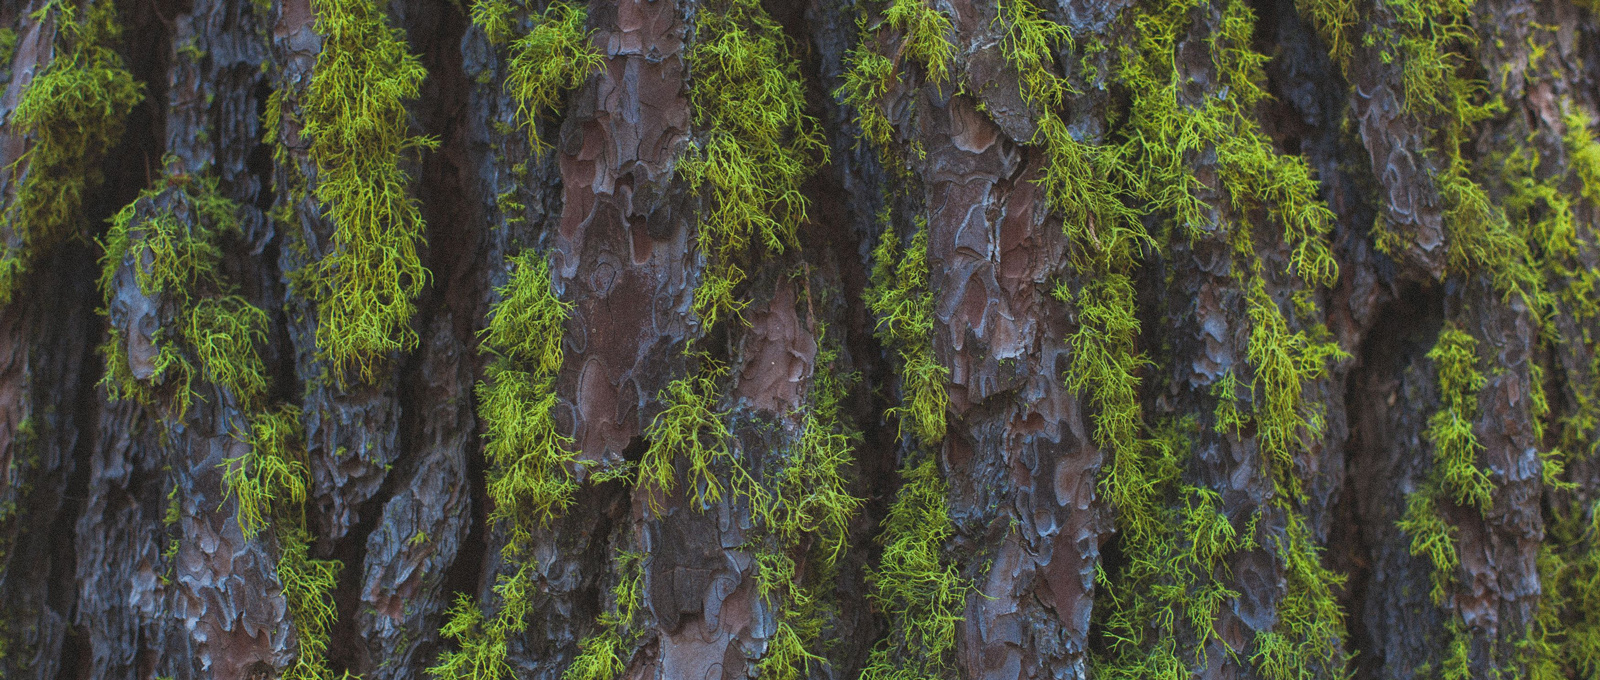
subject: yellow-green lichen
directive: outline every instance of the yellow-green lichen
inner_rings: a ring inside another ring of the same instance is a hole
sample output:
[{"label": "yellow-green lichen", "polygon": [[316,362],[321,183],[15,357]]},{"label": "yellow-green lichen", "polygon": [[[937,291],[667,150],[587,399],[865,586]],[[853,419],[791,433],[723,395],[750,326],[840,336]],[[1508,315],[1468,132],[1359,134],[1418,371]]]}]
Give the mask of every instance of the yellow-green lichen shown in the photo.
[{"label": "yellow-green lichen", "polygon": [[508,259],[511,279],[494,292],[500,299],[491,306],[489,325],[483,330],[482,352],[496,355],[478,386],[478,416],[486,427],[484,453],[488,463],[489,524],[505,529],[508,538],[501,554],[517,570],[509,575],[501,574],[492,590],[499,607],[494,616],[486,619],[474,598],[460,593],[440,634],[457,641],[459,649],[443,653],[429,674],[444,679],[498,680],[515,676],[506,660],[507,640],[527,629],[525,618],[531,607],[534,561],[524,556],[534,529],[570,508],[578,486],[574,476],[575,458],[572,438],[559,432],[552,413],[558,399],[553,385],[563,365],[562,336],[571,305],[557,298],[544,256],[530,249]]},{"label": "yellow-green lichen", "polygon": [[588,14],[583,7],[556,0],[537,18],[533,29],[510,45],[512,55],[505,87],[518,104],[518,116],[528,133],[530,145],[538,152],[547,146],[537,135],[535,119],[538,113],[556,107],[562,93],[580,86],[587,78],[602,68],[605,60],[590,41],[588,32],[583,29]]},{"label": "yellow-green lichen", "polygon": [[693,310],[707,329],[729,314],[737,315],[745,305],[734,291],[748,276],[744,268],[752,246],[772,256],[796,245],[796,229],[806,218],[808,200],[800,189],[827,151],[817,120],[807,113],[804,83],[781,28],[755,0],[721,0],[700,9],[688,58],[693,78],[690,93],[694,124],[704,138],[679,161],[679,171],[696,193],[709,193],[709,207],[700,224],[697,245],[706,262],[694,299]]},{"label": "yellow-green lichen", "polygon": [[364,380],[373,379],[378,361],[391,352],[413,348],[419,340],[410,325],[415,298],[428,277],[417,252],[425,229],[419,205],[409,192],[410,178],[400,165],[404,153],[437,145],[435,140],[410,134],[405,101],[416,98],[426,71],[415,56],[408,52],[403,32],[389,26],[381,6],[372,0],[312,0],[316,31],[323,37],[322,47],[300,103],[309,156],[318,171],[313,193],[335,228],[327,253],[317,265],[317,345],[341,380],[346,370],[356,367]]},{"label": "yellow-green lichen", "polygon": [[22,285],[22,277],[39,257],[80,231],[86,195],[103,180],[98,165],[106,152],[118,145],[126,116],[143,98],[143,85],[135,80],[114,47],[120,33],[114,2],[99,0],[85,7],[63,0],[52,0],[31,15],[40,24],[51,20],[56,27],[55,56],[27,87],[8,121],[15,133],[28,141],[28,148],[9,169],[17,188],[0,219],[0,305],[9,303]]},{"label": "yellow-green lichen", "polygon": [[933,455],[925,452],[908,460],[903,468],[903,482],[891,506],[878,540],[885,548],[877,566],[868,571],[869,599],[889,620],[888,634],[873,647],[861,675],[862,680],[914,680],[943,677],[954,649],[956,629],[973,588],[953,563],[943,557],[944,543],[955,531],[948,514],[947,488]]},{"label": "yellow-green lichen", "polygon": [[901,361],[901,404],[888,410],[887,416],[899,418],[901,434],[908,432],[924,445],[932,446],[944,439],[949,398],[945,386],[950,370],[939,363],[933,352],[932,342],[934,298],[928,282],[927,229],[924,221],[918,217],[917,228],[903,254],[899,253],[902,246],[886,211],[882,219],[885,229],[873,251],[874,266],[870,286],[865,292],[867,307],[878,318],[875,333],[884,344],[897,353]]},{"label": "yellow-green lichen", "polygon": [[305,501],[310,479],[299,408],[285,405],[275,410],[259,412],[252,417],[248,437],[249,453],[222,462],[225,498],[236,500],[238,526],[248,539],[270,527],[274,529],[279,554],[276,570],[296,636],[297,653],[281,676],[287,680],[332,680],[336,677],[329,666],[327,654],[332,628],[338,616],[332,597],[342,562],[310,558],[311,536],[306,526]]}]

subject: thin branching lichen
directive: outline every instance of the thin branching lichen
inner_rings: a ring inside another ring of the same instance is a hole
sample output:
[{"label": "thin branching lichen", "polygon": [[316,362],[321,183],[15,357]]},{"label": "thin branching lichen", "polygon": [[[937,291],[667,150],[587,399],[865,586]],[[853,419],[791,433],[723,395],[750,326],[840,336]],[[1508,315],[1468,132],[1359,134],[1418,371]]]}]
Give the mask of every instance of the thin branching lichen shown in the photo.
[{"label": "thin branching lichen", "polygon": [[537,153],[548,147],[539,137],[536,128],[536,117],[542,111],[552,109],[558,104],[561,94],[582,85],[585,80],[603,67],[604,59],[591,42],[584,28],[588,12],[581,6],[557,0],[549,5],[536,19],[533,29],[510,44],[511,58],[505,88],[518,103],[517,114],[528,134],[530,144]]},{"label": "thin branching lichen", "polygon": [[808,202],[800,188],[827,153],[818,121],[806,112],[804,83],[781,28],[755,0],[722,0],[699,10],[694,44],[687,55],[694,75],[690,95],[694,122],[704,139],[680,160],[678,170],[696,193],[709,193],[710,207],[700,223],[697,244],[706,264],[694,296],[693,310],[707,329],[729,315],[737,315],[747,303],[740,300],[735,290],[747,277],[743,263],[757,244],[762,252],[772,256],[796,245],[796,229],[806,218]]},{"label": "thin branching lichen", "polygon": [[885,546],[878,565],[868,572],[869,598],[889,619],[888,634],[874,646],[862,671],[861,680],[913,680],[942,677],[955,646],[956,629],[973,587],[943,555],[944,542],[955,532],[948,514],[947,486],[931,453],[923,453],[916,459],[909,459],[904,467],[903,481],[878,539]]},{"label": "thin branching lichen", "polygon": [[489,524],[506,530],[507,540],[501,554],[516,572],[498,575],[493,591],[499,610],[487,620],[472,596],[460,594],[441,633],[459,643],[459,650],[445,652],[429,673],[440,679],[498,680],[515,676],[506,660],[507,640],[527,629],[525,619],[531,608],[535,561],[524,557],[534,529],[570,508],[577,486],[572,438],[559,432],[551,411],[558,404],[554,384],[563,364],[562,337],[571,306],[556,296],[548,265],[541,254],[531,249],[509,259],[511,279],[494,292],[500,299],[492,305],[480,350],[496,357],[486,370],[486,380],[478,384],[478,414],[486,429],[484,451],[488,464]]},{"label": "thin branching lichen", "polygon": [[339,379],[352,367],[367,381],[375,376],[376,362],[392,351],[414,348],[419,340],[410,325],[415,298],[429,276],[417,255],[425,227],[418,203],[409,193],[410,179],[399,163],[407,152],[437,146],[435,140],[410,134],[405,101],[416,98],[426,71],[416,57],[408,52],[403,31],[389,26],[381,6],[372,0],[312,0],[316,31],[323,37],[322,48],[301,101],[302,134],[309,142],[309,155],[318,172],[313,192],[335,229],[329,251],[316,266],[317,344]]},{"label": "thin branching lichen", "polygon": [[928,282],[927,233],[925,221],[918,217],[917,228],[903,254],[899,238],[885,212],[882,221],[886,227],[873,253],[874,267],[870,287],[865,292],[867,307],[878,319],[875,332],[882,342],[897,353],[901,361],[902,396],[900,405],[889,409],[887,416],[899,418],[901,434],[908,432],[924,445],[933,446],[944,439],[949,398],[945,386],[950,370],[939,363],[933,352],[932,342],[934,298]]},{"label": "thin branching lichen", "polygon": [[22,284],[22,278],[35,260],[82,229],[83,206],[89,192],[102,182],[98,161],[121,140],[125,117],[143,98],[143,83],[136,82],[114,47],[120,33],[114,2],[99,0],[84,8],[66,0],[52,0],[31,15],[36,22],[53,21],[56,28],[55,57],[27,87],[9,120],[14,132],[29,141],[28,148],[8,170],[18,188],[0,218],[0,305],[9,304]]}]

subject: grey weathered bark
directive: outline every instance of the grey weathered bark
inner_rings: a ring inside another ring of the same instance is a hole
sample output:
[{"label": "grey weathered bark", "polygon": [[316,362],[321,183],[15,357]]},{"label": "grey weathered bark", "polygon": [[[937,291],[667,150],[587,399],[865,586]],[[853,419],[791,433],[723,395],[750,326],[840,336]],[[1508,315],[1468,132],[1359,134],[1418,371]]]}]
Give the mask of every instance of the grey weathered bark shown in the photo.
[{"label": "grey weathered bark", "polygon": [[[461,610],[495,618],[525,574],[531,591],[501,654],[516,678],[880,677],[882,659],[909,678],[1268,677],[1591,677],[1600,670],[1594,504],[1599,493],[1595,278],[1600,262],[1600,147],[1591,140],[1600,18],[1584,3],[1487,0],[1468,6],[1433,0],[859,1],[589,0],[582,30],[601,62],[545,112],[517,98],[511,44],[551,18],[544,0],[508,1],[509,29],[495,29],[463,3],[434,0],[37,0],[0,6],[12,39],[0,112],[4,254],[26,251],[29,264],[0,322],[0,674],[7,678],[424,677],[472,637],[442,633]],[[319,264],[347,246],[317,187],[334,175],[304,132],[334,7],[381,16],[426,71],[402,132],[438,141],[398,156],[425,227],[410,346],[373,354],[371,375],[348,369],[319,342]],[[705,324],[695,293],[727,263],[706,223],[724,198],[686,167],[716,133],[692,50],[710,42],[705,17],[730,12],[773,20],[828,150],[805,157],[805,217],[792,244],[735,252],[742,314]],[[484,404],[498,355],[482,332],[526,253],[548,262],[550,290],[568,304],[549,415],[575,458],[560,465],[577,487],[548,522],[499,519]],[[35,78],[71,66],[74,22],[111,3],[123,32],[110,46],[143,90],[114,147],[89,149],[70,235],[29,241],[16,208],[43,133],[15,116]],[[928,611],[884,591],[884,528],[916,462],[931,456],[945,485],[950,526],[933,555],[959,573],[953,646],[907,637],[897,606]],[[929,443],[910,425],[908,351],[873,309],[875,250],[890,224],[906,246],[925,237],[931,327],[923,332],[948,397],[943,438]],[[818,426],[851,442],[844,467],[847,547],[834,563],[817,522],[786,539],[738,481],[746,472],[771,494]],[[711,469],[730,494],[701,505],[684,455],[667,490],[633,473],[660,439],[674,381],[706,376],[733,455]],[[1084,290],[1123,273],[1132,280],[1131,335],[1136,441],[1109,440],[1107,384],[1080,380],[1074,359],[1115,335]],[[238,299],[266,313],[257,337],[264,387],[248,390],[213,371],[188,338],[196,303]],[[1147,237],[1110,265],[1110,213],[1067,206],[1049,170],[1065,148],[1043,122],[1051,115],[1099,159],[1073,171],[1105,182]],[[111,249],[107,220],[127,206],[137,241],[164,219],[220,248],[213,265],[188,264],[178,288],[154,289],[140,277],[164,256]],[[1458,331],[1469,335],[1471,464],[1490,484],[1483,504],[1458,493],[1436,421],[1459,397],[1437,352]],[[303,464],[304,503],[280,486],[257,527],[232,474],[271,444],[252,428],[297,412],[284,460]],[[1291,233],[1282,185],[1239,171],[1254,162],[1312,169],[1328,232]],[[911,44],[930,28],[884,18],[888,6],[947,18],[948,80]],[[1018,60],[1018,13],[1033,6],[1071,38],[1048,41],[1043,65]],[[844,96],[863,50],[889,57],[894,75],[865,101]],[[576,676],[573,663],[611,629],[621,630],[618,673]],[[795,677],[776,669],[786,625],[816,624]],[[1306,241],[1326,244],[1339,272],[1330,284],[1294,269]],[[1419,547],[1424,518],[1450,539],[1444,569]],[[1056,106],[1027,91],[1041,68],[1070,89]],[[158,365],[173,347],[193,370],[193,397]],[[1138,507],[1107,478],[1120,468],[1156,495]],[[772,556],[793,559],[792,588],[763,581]],[[1230,139],[1260,134],[1262,157],[1230,157]],[[610,625],[634,577],[641,616]],[[886,137],[862,134],[862,106],[887,117]],[[230,232],[200,202],[221,197],[239,227]],[[843,385],[838,422],[817,422],[834,385]],[[305,574],[328,574],[330,588],[306,590]],[[1288,383],[1267,375],[1276,350]],[[1179,215],[1168,189],[1197,208]]]}]

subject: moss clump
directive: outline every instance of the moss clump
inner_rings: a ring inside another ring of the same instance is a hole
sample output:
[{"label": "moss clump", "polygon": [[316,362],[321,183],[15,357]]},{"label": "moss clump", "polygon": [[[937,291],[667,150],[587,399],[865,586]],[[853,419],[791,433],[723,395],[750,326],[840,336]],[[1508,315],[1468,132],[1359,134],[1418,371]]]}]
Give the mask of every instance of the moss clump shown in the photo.
[{"label": "moss clump", "polygon": [[816,651],[832,610],[825,604],[839,559],[847,545],[849,524],[864,500],[849,494],[845,471],[854,464],[853,449],[858,434],[844,425],[839,418],[840,403],[858,376],[838,373],[838,346],[827,346],[825,326],[816,332],[823,349],[818,351],[808,405],[800,416],[800,438],[786,451],[776,472],[764,476],[769,490],[752,495],[752,514],[761,520],[757,534],[748,547],[756,556],[758,592],[775,614],[776,628],[758,665],[758,676],[775,680],[800,680],[811,676],[810,665],[826,662]]},{"label": "moss clump", "polygon": [[518,104],[518,115],[528,133],[530,145],[539,152],[548,146],[538,137],[535,121],[538,112],[556,107],[562,93],[580,86],[589,77],[603,67],[604,59],[590,41],[588,32],[583,29],[588,15],[585,8],[558,0],[553,2],[536,19],[534,28],[527,34],[513,42],[510,47],[512,55],[505,87]]},{"label": "moss clump", "polygon": [[937,362],[932,346],[934,293],[928,288],[927,236],[925,222],[920,219],[904,254],[900,254],[901,243],[886,213],[882,220],[885,230],[873,252],[874,267],[870,287],[865,293],[867,306],[878,319],[875,333],[884,344],[896,351],[901,360],[902,397],[900,405],[889,410],[887,415],[899,418],[902,435],[908,430],[924,445],[934,446],[945,437],[948,396],[945,385],[950,370]]},{"label": "moss clump", "polygon": [[112,217],[102,247],[100,286],[108,313],[118,293],[116,279],[120,269],[129,267],[140,293],[156,301],[171,300],[177,317],[169,327],[158,328],[152,340],[158,349],[150,376],[135,379],[126,351],[126,330],[113,326],[101,348],[107,367],[102,383],[112,399],[132,398],[147,405],[156,405],[160,395],[180,420],[192,402],[196,376],[229,392],[242,408],[253,409],[265,395],[268,380],[257,347],[266,342],[267,314],[233,293],[233,287],[218,271],[226,239],[240,235],[236,204],[218,194],[214,178],[171,175],[163,189],[146,191]]},{"label": "moss clump", "polygon": [[651,442],[640,463],[639,483],[651,485],[661,493],[668,493],[676,486],[678,460],[688,463],[688,484],[695,505],[703,509],[723,499],[724,487],[713,468],[718,463],[731,465],[736,462],[729,446],[732,435],[725,422],[726,413],[715,410],[721,392],[718,383],[727,373],[727,367],[702,354],[694,354],[703,365],[698,373],[673,381],[657,397],[665,407],[652,421],[644,434]]},{"label": "moss clump", "polygon": [[642,555],[625,551],[616,551],[614,555],[614,572],[619,575],[617,583],[611,588],[606,609],[598,621],[600,631],[580,642],[580,653],[562,675],[562,680],[615,680],[626,668],[625,655],[643,634],[643,594]]},{"label": "moss clump", "polygon": [[796,245],[796,227],[805,220],[808,201],[800,189],[827,151],[817,120],[805,112],[804,84],[781,29],[754,0],[720,0],[699,10],[694,43],[687,56],[694,75],[690,95],[695,125],[705,136],[680,162],[679,171],[696,193],[709,191],[711,205],[699,228],[698,246],[707,263],[695,294],[694,311],[708,329],[728,314],[737,315],[744,307],[734,290],[748,277],[741,263],[756,243],[770,256]]},{"label": "moss clump", "polygon": [[1447,325],[1441,332],[1436,345],[1427,355],[1434,363],[1438,378],[1440,408],[1429,420],[1428,438],[1434,445],[1434,462],[1444,490],[1457,504],[1474,506],[1485,513],[1491,505],[1494,486],[1487,473],[1477,463],[1477,454],[1482,448],[1473,431],[1473,423],[1477,416],[1477,394],[1487,384],[1487,380],[1477,369],[1477,339],[1454,325]]},{"label": "moss clump", "polygon": [[275,527],[279,553],[276,569],[296,635],[298,653],[281,677],[291,680],[331,680],[335,677],[326,657],[332,627],[338,617],[332,595],[342,563],[336,560],[312,559],[309,554],[310,535],[306,527],[304,503],[310,481],[299,408],[286,405],[272,411],[261,412],[252,417],[248,439],[250,451],[242,456],[229,459],[222,464],[225,495],[236,500],[238,524],[248,540],[270,526]]},{"label": "moss clump", "polygon": [[339,379],[353,366],[366,381],[374,376],[375,362],[388,353],[415,347],[419,339],[409,324],[414,310],[413,300],[428,279],[417,252],[425,226],[417,202],[408,194],[409,177],[399,164],[405,152],[436,146],[436,140],[410,135],[405,101],[416,98],[426,71],[406,47],[403,32],[389,26],[380,6],[372,0],[314,0],[315,30],[323,36],[323,44],[301,102],[302,134],[309,142],[309,155],[317,170],[314,194],[335,226],[331,247],[317,267],[318,345]]},{"label": "moss clump", "polygon": [[873,647],[861,674],[862,680],[909,680],[942,677],[955,646],[955,631],[973,586],[961,576],[956,566],[942,558],[943,544],[954,532],[946,501],[948,490],[932,454],[923,453],[918,459],[908,459],[903,469],[903,481],[878,539],[885,548],[878,566],[868,571],[869,598],[889,619],[888,634]]},{"label": "moss clump", "polygon": [[[858,43],[845,54],[844,83],[833,93],[856,112],[856,121],[862,130],[863,137],[883,152],[886,160],[892,156],[887,152],[892,144],[892,126],[883,110],[882,99],[899,79],[906,59],[921,65],[929,82],[941,83],[949,80],[955,49],[949,38],[953,25],[944,13],[931,7],[923,0],[894,0],[883,12],[882,22],[871,22],[866,11],[858,16]],[[879,52],[880,36],[886,27],[901,33],[899,45],[892,57]]]},{"label": "moss clump", "polygon": [[0,217],[0,305],[8,304],[20,289],[22,278],[35,260],[79,231],[86,195],[102,181],[98,166],[106,151],[115,147],[121,138],[125,116],[143,99],[143,85],[135,81],[114,48],[121,30],[116,21],[115,5],[107,0],[95,1],[85,9],[64,0],[52,0],[31,15],[35,22],[53,21],[56,27],[55,57],[26,89],[9,120],[15,131],[30,142],[28,148],[9,169],[18,188]]},{"label": "moss clump", "polygon": [[512,526],[513,545],[528,540],[530,525],[546,521],[564,511],[572,502],[571,497],[577,487],[570,470],[575,464],[571,438],[558,432],[550,411],[557,405],[552,376],[519,370],[501,359],[488,367],[486,381],[479,385],[480,414],[487,427],[485,451],[491,467],[488,492],[495,503],[489,519]]},{"label": "moss clump", "polygon": [[487,490],[492,504],[488,516],[489,524],[503,527],[509,534],[502,556],[517,569],[513,575],[500,575],[493,590],[500,610],[487,620],[473,598],[461,593],[440,633],[459,642],[460,649],[444,653],[429,673],[436,678],[490,680],[513,677],[513,671],[505,661],[507,640],[526,629],[525,617],[530,610],[534,563],[522,556],[535,528],[567,510],[577,487],[573,469],[577,464],[571,438],[559,432],[551,412],[558,400],[553,384],[563,365],[562,336],[571,305],[556,297],[547,262],[533,249],[507,259],[512,271],[509,282],[495,291],[500,300],[491,306],[489,325],[484,330],[481,351],[498,357],[488,366],[486,380],[477,384],[479,419],[485,423],[485,453],[489,466]]}]

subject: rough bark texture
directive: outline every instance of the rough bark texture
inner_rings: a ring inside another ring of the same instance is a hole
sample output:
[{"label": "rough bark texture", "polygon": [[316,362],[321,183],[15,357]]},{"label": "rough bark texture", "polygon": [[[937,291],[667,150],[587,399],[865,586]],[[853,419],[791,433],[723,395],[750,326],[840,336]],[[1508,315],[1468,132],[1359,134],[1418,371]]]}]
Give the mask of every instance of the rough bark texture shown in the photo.
[{"label": "rough bark texture", "polygon": [[[16,116],[34,80],[71,65],[73,20],[113,2],[122,36],[107,43],[143,90],[112,149],[91,149],[70,235],[27,241],[21,212],[0,222],[7,248],[32,248],[20,288],[0,319],[0,678],[423,678],[471,641],[443,631],[466,610],[492,621],[507,604],[506,582],[529,587],[492,678],[882,678],[880,660],[914,678],[1264,677],[1595,677],[1600,647],[1600,551],[1591,527],[1600,486],[1595,267],[1600,264],[1600,146],[1593,143],[1600,17],[1574,1],[1481,0],[1467,8],[1431,0],[1078,1],[1074,0],[588,0],[579,45],[600,58],[542,108],[518,97],[517,39],[554,21],[543,0],[50,0],[0,6],[7,33],[0,116],[0,192],[20,206],[43,132]],[[425,226],[417,257],[428,272],[407,322],[417,341],[373,356],[366,376],[319,345],[322,261],[350,246],[317,189],[336,175],[305,132],[334,7],[371,9],[426,71],[399,133],[433,139],[394,157]],[[804,156],[804,216],[792,241],[724,254],[704,224],[724,197],[683,169],[716,135],[692,51],[716,38],[700,26],[722,12],[775,25],[827,152]],[[548,415],[573,456],[555,467],[576,486],[550,517],[499,517],[483,401],[508,353],[483,339],[525,253],[548,263],[549,291],[570,306],[562,323]],[[916,460],[936,460],[951,528],[934,553],[959,576],[953,646],[905,642],[895,598],[883,591],[884,526]],[[1138,139],[1166,121],[1140,118],[1152,91],[1125,80],[1135,57],[1170,68],[1176,112],[1246,102],[1225,136],[1257,130],[1271,153],[1309,166],[1327,233],[1289,233],[1281,198],[1248,192],[1217,137]],[[869,303],[887,284],[873,260],[889,224],[902,246],[926,238],[927,345],[941,373],[943,439],[913,433],[908,350]],[[1122,273],[1131,278],[1138,447],[1107,441],[1103,384],[1076,382],[1074,359],[1102,329],[1083,290]],[[740,480],[774,491],[817,428],[844,436],[845,550],[824,559],[827,532],[814,522],[786,537]],[[705,376],[732,456],[712,461],[724,498],[697,503],[695,473],[680,454],[670,489],[637,474],[670,417],[673,382]],[[1084,147],[1124,151],[1078,170],[1105,178],[1145,234],[1125,264],[1096,264],[1105,214],[1071,210],[1051,188],[1050,114]],[[1487,503],[1452,493],[1434,420],[1453,403],[1435,350],[1458,330],[1471,338],[1470,463],[1491,482]],[[215,373],[186,334],[198,301],[228,299],[266,313],[248,347],[260,356],[264,387],[247,391]],[[1146,552],[1105,481],[1119,458],[1181,440],[1172,476],[1149,482],[1171,568],[1135,581]],[[109,251],[109,220],[126,206],[134,229],[170,218],[183,234],[211,233],[219,255],[159,290],[140,277],[163,256]],[[291,411],[303,501],[274,486],[264,527],[251,524],[234,472],[257,464],[255,426]],[[927,30],[884,19],[890,4],[943,16],[949,78],[909,45]],[[1273,319],[1301,338],[1289,387],[1268,384],[1260,330]],[[1065,31],[1041,65],[1018,63],[1014,25],[1027,7]],[[695,292],[740,265],[740,313],[705,323]],[[1429,500],[1456,562],[1441,571],[1418,546],[1414,501]],[[1208,497],[1236,538],[1214,557],[1179,559],[1202,544],[1192,519]],[[841,90],[866,49],[889,56],[895,75],[864,101]],[[578,677],[569,668],[611,630],[620,632],[619,670]],[[1301,242],[1324,243],[1338,267],[1331,284],[1295,271]],[[793,676],[772,665],[795,622],[815,624]],[[1169,147],[1189,186],[1148,186],[1152,150]],[[1294,403],[1291,446],[1267,440],[1274,393]],[[1025,89],[1040,68],[1071,88],[1056,106]],[[1192,222],[1151,203],[1171,187],[1200,206]],[[1329,588],[1336,611],[1295,618],[1314,588]],[[237,230],[216,228],[199,197],[226,199]],[[1488,198],[1487,219],[1463,217],[1462,181]],[[158,366],[172,347],[194,369],[186,387]],[[616,623],[620,592],[637,577],[639,616]],[[1417,72],[1463,96],[1430,108]],[[1257,101],[1241,91],[1225,51],[1270,95]],[[765,580],[773,555],[794,559],[781,588]],[[886,136],[862,134],[864,106],[886,118]],[[319,590],[290,581],[326,567],[332,582]],[[836,421],[817,421],[834,385],[842,385]],[[1168,650],[1179,668],[1129,667]],[[1331,570],[1310,584],[1296,559]],[[1139,612],[1129,640],[1115,612]],[[1189,603],[1220,597],[1199,621]],[[1147,36],[1170,29],[1155,60]],[[509,29],[485,21],[499,6]]]}]

